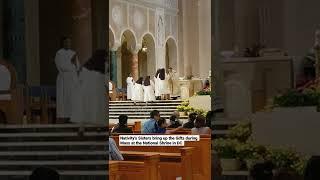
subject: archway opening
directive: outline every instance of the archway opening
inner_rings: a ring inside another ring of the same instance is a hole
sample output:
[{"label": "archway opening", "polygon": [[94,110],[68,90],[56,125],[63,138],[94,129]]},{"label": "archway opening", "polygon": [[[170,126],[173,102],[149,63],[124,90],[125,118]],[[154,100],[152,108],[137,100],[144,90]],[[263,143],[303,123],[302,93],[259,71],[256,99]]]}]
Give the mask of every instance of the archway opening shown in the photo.
[{"label": "archway opening", "polygon": [[166,59],[165,58],[166,62],[166,66],[165,66],[167,70],[170,67],[174,70],[176,71],[177,69],[177,63],[178,59],[177,46],[175,40],[173,38],[169,38],[166,42],[166,57],[165,55]]},{"label": "archway opening", "polygon": [[113,32],[109,26],[109,35],[108,33],[109,39],[109,49],[110,47],[109,54],[109,60],[106,64],[106,73],[108,74],[109,80],[114,81],[112,82],[116,83],[117,73],[116,74],[116,69],[113,68],[115,68],[117,64],[116,57],[116,52],[114,52],[110,49],[114,46],[115,42],[115,37]]},{"label": "archway opening", "polygon": [[129,30],[127,30],[122,34],[121,39],[121,45],[119,50],[121,55],[121,65],[118,67],[121,67],[121,71],[120,76],[122,76],[118,78],[118,87],[125,87],[126,83],[126,78],[127,78],[129,73],[132,73],[132,61],[133,55],[131,51],[133,49],[136,47],[136,42],[134,34]]},{"label": "archway opening", "polygon": [[155,62],[156,64],[155,57],[155,43],[153,37],[149,34],[147,34],[143,37],[142,42],[142,47],[140,51],[139,52],[139,76],[142,77],[151,76],[155,73],[156,69]]}]

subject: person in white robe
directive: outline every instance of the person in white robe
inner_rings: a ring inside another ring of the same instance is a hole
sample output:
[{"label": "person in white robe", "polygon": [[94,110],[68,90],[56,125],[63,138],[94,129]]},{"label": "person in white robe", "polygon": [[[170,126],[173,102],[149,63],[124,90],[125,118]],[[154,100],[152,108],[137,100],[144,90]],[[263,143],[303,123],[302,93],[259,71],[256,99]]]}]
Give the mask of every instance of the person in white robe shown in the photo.
[{"label": "person in white robe", "polygon": [[56,116],[58,120],[58,121],[62,121],[64,122],[70,119],[71,115],[72,100],[71,97],[76,80],[77,62],[78,62],[76,52],[72,50],[71,49],[71,39],[68,37],[63,37],[61,43],[61,45],[64,47],[57,51],[57,52],[55,56],[55,63],[58,70],[58,74],[56,82],[57,102]]},{"label": "person in white robe", "polygon": [[151,79],[150,81],[150,76],[147,76],[144,81],[143,83],[144,97],[144,102],[151,102],[156,100],[154,90],[154,83],[153,83]]},{"label": "person in white robe", "polygon": [[161,96],[161,99],[165,99],[163,100],[170,99],[167,97],[170,97],[170,92],[168,80],[169,80],[167,75],[166,74],[164,67],[163,69],[160,69],[160,71],[158,75],[159,92]]},{"label": "person in white robe", "polygon": [[174,71],[173,70],[171,67],[169,67],[167,75],[168,75],[169,80],[168,80],[170,92],[170,96],[172,97],[177,95],[176,89],[177,89],[175,82],[176,78],[176,72]]},{"label": "person in white robe", "polygon": [[133,87],[133,93],[132,100],[135,102],[140,101],[144,101],[144,93],[142,83],[143,83],[143,79],[141,76],[135,83]]},{"label": "person in white robe", "polygon": [[155,91],[155,95],[157,100],[161,95],[159,89],[159,77],[158,79],[159,71],[161,70],[158,69],[154,77]]},{"label": "person in white robe", "polygon": [[131,100],[132,98],[133,89],[133,85],[134,81],[132,76],[131,73],[130,73],[126,80],[127,86],[127,100]]},{"label": "person in white robe", "polygon": [[89,60],[82,67],[78,77],[78,81],[76,89],[73,95],[73,102],[72,111],[71,122],[75,123],[80,124],[79,133],[82,136],[84,132],[84,125],[86,124],[99,125],[106,126],[107,118],[106,120],[107,110],[106,98],[105,71],[105,66],[104,66],[107,55],[106,50],[97,50]]}]

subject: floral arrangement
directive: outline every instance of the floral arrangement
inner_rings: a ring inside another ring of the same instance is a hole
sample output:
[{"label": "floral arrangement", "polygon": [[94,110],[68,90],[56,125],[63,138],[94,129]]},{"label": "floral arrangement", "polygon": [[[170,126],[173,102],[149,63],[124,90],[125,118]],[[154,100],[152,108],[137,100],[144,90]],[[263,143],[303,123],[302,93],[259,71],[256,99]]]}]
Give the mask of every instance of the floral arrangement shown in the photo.
[{"label": "floral arrangement", "polygon": [[213,143],[214,150],[218,153],[220,158],[229,159],[235,159],[237,158],[237,154],[236,147],[238,143],[238,141],[233,139],[224,139],[221,138],[214,140],[214,145]]},{"label": "floral arrangement", "polygon": [[274,97],[273,102],[273,106],[276,107],[288,107],[307,106],[318,106],[319,104],[320,97],[320,93],[317,89],[313,88],[306,88],[304,89],[296,89],[290,90],[283,94],[278,96]]},{"label": "floral arrangement", "polygon": [[196,95],[201,96],[207,95],[211,95],[211,90],[209,89],[205,89],[198,91],[196,94]]},{"label": "floral arrangement", "polygon": [[219,154],[220,158],[227,159],[238,159],[247,163],[247,167],[251,168],[253,164],[248,164],[249,162],[266,161],[271,161],[276,167],[276,169],[287,168],[291,169],[297,173],[302,175],[309,157],[303,156],[291,149],[266,147],[266,146],[259,145],[253,142],[251,137],[251,127],[250,123],[246,122],[247,123],[241,123],[237,125],[231,129],[230,133],[228,133],[227,138],[219,138],[214,140],[213,147],[215,151]]},{"label": "floral arrangement", "polygon": [[229,134],[228,132],[227,137],[232,139],[236,139],[240,142],[246,142],[249,138],[251,135],[251,123],[249,122],[241,122],[243,123],[239,123],[235,126],[231,128]]},{"label": "floral arrangement", "polygon": [[206,115],[207,113],[208,112],[202,109],[198,109],[191,107],[189,101],[187,100],[183,102],[182,101],[181,105],[177,106],[178,113],[179,112],[192,113],[194,112],[198,114],[199,115],[207,116]]}]

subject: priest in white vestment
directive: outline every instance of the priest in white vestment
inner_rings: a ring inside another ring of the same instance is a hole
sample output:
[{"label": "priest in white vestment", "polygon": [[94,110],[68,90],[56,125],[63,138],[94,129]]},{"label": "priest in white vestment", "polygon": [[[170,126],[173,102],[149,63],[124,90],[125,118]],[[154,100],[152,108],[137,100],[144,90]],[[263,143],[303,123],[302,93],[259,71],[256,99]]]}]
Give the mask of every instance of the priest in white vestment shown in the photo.
[{"label": "priest in white vestment", "polygon": [[56,82],[57,94],[57,109],[56,111],[57,115],[57,119],[58,119],[65,122],[66,120],[70,119],[71,115],[71,107],[72,105],[71,100],[72,102],[71,97],[75,83],[76,79],[77,63],[77,56],[75,51],[71,50],[71,39],[67,37],[64,37],[61,42],[63,47],[56,53],[55,59],[55,63],[58,70],[59,71]]},{"label": "priest in white vestment", "polygon": [[168,71],[167,75],[169,80],[168,79],[168,83],[170,91],[170,96],[173,97],[171,96],[175,96],[177,95],[176,88],[177,88],[175,83],[176,77],[176,72],[170,67],[168,70]]},{"label": "priest in white vestment", "polygon": [[107,107],[106,100],[105,69],[105,63],[107,55],[106,50],[97,50],[89,60],[82,67],[78,77],[78,81],[75,92],[73,95],[73,102],[72,111],[71,122],[80,124],[79,135],[83,134],[84,130],[83,124],[87,124],[100,125],[105,126],[107,121],[106,119]]},{"label": "priest in white vestment", "polygon": [[126,80],[127,86],[127,99],[130,100],[132,99],[133,87],[134,81],[132,76],[131,73],[130,73]]}]

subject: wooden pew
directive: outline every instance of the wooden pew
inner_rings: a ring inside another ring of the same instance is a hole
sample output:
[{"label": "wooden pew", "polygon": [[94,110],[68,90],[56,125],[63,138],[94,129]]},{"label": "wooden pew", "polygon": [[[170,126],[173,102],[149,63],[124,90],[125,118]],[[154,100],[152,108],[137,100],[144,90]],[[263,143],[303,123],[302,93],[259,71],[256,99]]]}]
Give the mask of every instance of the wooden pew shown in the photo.
[{"label": "wooden pew", "polygon": [[17,83],[17,76],[16,71],[13,65],[9,63],[5,60],[0,59],[0,110],[5,114],[6,118],[6,123],[11,124],[22,124],[24,103],[23,100],[23,87],[19,87]]},{"label": "wooden pew", "polygon": [[[195,141],[185,142],[185,147],[193,147],[195,148],[191,156],[192,158],[192,169],[193,179],[198,180],[206,180],[211,178],[211,136],[209,135],[201,135],[200,137],[200,141]],[[119,135],[113,135],[112,137],[115,141],[119,147],[120,151],[130,151],[151,152],[176,153],[179,153],[181,147],[177,146],[176,147],[170,146],[119,146]],[[143,134],[146,135],[152,135],[150,134]]]},{"label": "wooden pew", "polygon": [[[116,90],[115,83],[111,81],[107,82],[110,83],[108,84],[109,90],[108,88],[109,92],[109,96],[106,96],[110,99],[108,100],[115,101],[116,99]],[[112,86],[110,88],[109,84],[110,85]]]},{"label": "wooden pew", "polygon": [[[134,124],[128,124],[128,126],[131,130],[132,128],[133,133],[136,134],[140,134],[141,132],[142,126],[141,121],[135,121]],[[174,134],[191,134],[191,129],[182,129],[180,130],[175,132]],[[111,132],[111,129],[117,124],[109,124],[109,129]],[[169,130],[175,129],[173,128],[166,128]]]},{"label": "wooden pew", "polygon": [[113,161],[109,161],[109,179],[112,180],[160,180],[159,164],[160,156],[158,153],[145,153],[141,156],[143,157],[143,161]]},{"label": "wooden pew", "polygon": [[[180,130],[175,132],[174,134],[185,134],[186,135],[191,134],[191,129],[182,129]],[[167,130],[171,130],[176,128],[167,128]]]},{"label": "wooden pew", "polygon": [[[135,124],[128,124],[128,128],[130,128],[133,132],[133,133],[137,134],[136,133],[140,134],[141,132],[141,121],[137,121],[135,122],[133,123]],[[111,133],[112,128],[117,124],[109,124],[109,130]]]},{"label": "wooden pew", "polygon": [[[167,153],[157,152],[160,156],[160,170],[161,180],[174,180],[178,177],[182,177],[183,180],[193,180],[192,171],[192,153],[195,148],[191,147],[184,147],[179,149],[181,153]],[[121,151],[122,154],[126,160],[141,160],[141,157],[147,152],[127,151]]]}]

